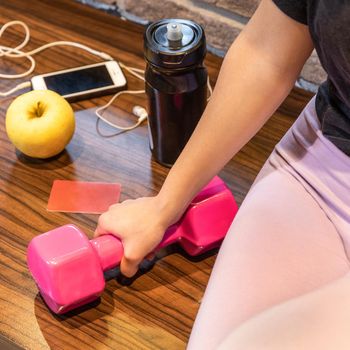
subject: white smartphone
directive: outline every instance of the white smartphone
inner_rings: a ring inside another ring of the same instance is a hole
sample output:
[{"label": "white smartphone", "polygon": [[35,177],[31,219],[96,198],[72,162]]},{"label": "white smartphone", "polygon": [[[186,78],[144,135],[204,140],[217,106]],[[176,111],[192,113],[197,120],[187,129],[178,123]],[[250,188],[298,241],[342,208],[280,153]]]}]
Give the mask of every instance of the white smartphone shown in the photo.
[{"label": "white smartphone", "polygon": [[69,101],[75,101],[113,93],[126,88],[126,79],[119,65],[116,61],[108,61],[105,62],[78,67],[39,75],[32,77],[31,81],[33,90],[52,90],[58,93]]}]

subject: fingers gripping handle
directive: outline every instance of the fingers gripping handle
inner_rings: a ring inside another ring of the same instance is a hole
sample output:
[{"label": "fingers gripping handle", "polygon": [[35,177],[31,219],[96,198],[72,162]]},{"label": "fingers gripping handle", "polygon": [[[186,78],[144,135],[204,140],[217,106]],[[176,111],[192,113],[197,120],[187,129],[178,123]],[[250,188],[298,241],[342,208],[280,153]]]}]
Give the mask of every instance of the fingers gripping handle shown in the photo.
[{"label": "fingers gripping handle", "polygon": [[[115,267],[119,265],[122,259],[123,255],[123,247],[122,243],[120,239],[110,234],[106,234],[94,239],[89,241],[98,257],[103,271],[106,271]],[[156,249],[157,250],[161,248],[172,244],[178,241],[180,236],[178,227],[174,225],[167,230],[162,241]]]}]

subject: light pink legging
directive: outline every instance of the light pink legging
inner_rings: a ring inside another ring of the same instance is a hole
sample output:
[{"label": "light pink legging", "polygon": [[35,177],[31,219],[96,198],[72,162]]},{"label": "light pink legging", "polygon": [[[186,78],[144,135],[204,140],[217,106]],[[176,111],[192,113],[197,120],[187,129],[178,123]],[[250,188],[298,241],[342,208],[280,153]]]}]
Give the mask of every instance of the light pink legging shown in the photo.
[{"label": "light pink legging", "polygon": [[315,99],[313,98],[270,156],[243,203],[221,247],[194,325],[188,346],[190,350],[223,349],[336,349],[350,349],[350,279],[349,268],[350,236],[350,159],[322,135],[315,111]]}]

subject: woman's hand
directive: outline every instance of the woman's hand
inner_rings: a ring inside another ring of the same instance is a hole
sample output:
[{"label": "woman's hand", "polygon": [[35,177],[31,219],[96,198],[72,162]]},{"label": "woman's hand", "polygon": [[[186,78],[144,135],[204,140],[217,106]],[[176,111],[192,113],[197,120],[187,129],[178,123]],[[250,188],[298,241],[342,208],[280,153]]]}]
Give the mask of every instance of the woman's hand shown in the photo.
[{"label": "woman's hand", "polygon": [[127,200],[119,204],[115,204],[109,207],[108,211],[102,214],[99,218],[97,227],[95,231],[95,237],[105,234],[112,234],[118,237],[123,243],[124,253],[120,267],[122,274],[128,277],[132,277],[137,271],[139,265],[146,255],[153,251],[162,239],[167,228],[176,221],[176,217],[172,217],[165,214],[164,207],[158,197],[146,197],[133,200]]}]

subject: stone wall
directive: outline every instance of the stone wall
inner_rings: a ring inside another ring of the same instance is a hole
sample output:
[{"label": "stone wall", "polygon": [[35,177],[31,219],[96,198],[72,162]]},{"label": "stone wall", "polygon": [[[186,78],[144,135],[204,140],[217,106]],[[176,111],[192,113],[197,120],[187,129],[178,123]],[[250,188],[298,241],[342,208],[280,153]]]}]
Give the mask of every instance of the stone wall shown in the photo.
[{"label": "stone wall", "polygon": [[[216,55],[223,56],[232,42],[238,35],[258,6],[260,0],[154,0],[76,0],[101,9],[114,12],[130,20],[145,24],[149,22],[163,18],[180,18],[191,19],[199,23],[204,27],[207,37],[208,49]],[[297,85],[310,91],[315,91],[320,83],[325,79],[326,75],[321,66],[316,53],[314,51],[305,65],[298,80]]]}]

